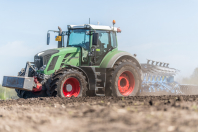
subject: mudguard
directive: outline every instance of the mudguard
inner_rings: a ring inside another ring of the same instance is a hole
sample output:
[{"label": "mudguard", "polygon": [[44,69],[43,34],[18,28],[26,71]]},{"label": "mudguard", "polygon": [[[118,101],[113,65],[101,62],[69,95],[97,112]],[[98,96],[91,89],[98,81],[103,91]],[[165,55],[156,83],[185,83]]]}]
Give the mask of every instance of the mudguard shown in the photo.
[{"label": "mudguard", "polygon": [[134,62],[136,62],[139,67],[141,68],[141,66],[139,62],[136,57],[129,53],[124,51],[112,50],[114,51],[109,52],[105,57],[101,63],[100,68],[112,68],[118,59],[119,59],[126,56],[127,57],[131,58]]},{"label": "mudguard", "polygon": [[95,86],[96,82],[95,80],[96,78],[95,71],[95,67],[86,66],[78,67],[71,65],[65,65],[69,68],[74,68],[79,70],[84,73],[87,79],[89,87],[89,90],[95,90]]}]

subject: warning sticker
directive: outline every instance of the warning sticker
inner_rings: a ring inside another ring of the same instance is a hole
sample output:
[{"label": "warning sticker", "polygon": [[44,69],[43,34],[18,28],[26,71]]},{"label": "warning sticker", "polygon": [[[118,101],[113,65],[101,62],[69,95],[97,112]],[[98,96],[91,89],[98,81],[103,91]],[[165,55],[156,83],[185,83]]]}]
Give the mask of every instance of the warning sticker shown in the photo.
[{"label": "warning sticker", "polygon": [[61,36],[55,36],[55,41],[61,41]]},{"label": "warning sticker", "polygon": [[99,52],[100,50],[101,49],[97,49],[95,50]]}]

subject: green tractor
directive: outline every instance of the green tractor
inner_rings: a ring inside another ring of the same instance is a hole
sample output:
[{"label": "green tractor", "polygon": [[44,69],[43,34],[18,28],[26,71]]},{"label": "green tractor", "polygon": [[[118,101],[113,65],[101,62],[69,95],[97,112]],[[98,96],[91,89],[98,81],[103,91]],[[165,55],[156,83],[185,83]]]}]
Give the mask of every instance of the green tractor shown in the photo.
[{"label": "green tractor", "polygon": [[[58,43],[58,48],[46,50],[39,53],[34,56],[34,62],[27,62],[26,67],[19,72],[17,76],[4,76],[3,81],[3,86],[9,88],[14,88],[20,98],[43,97],[48,96],[71,97],[96,96],[134,96],[138,95],[141,85],[143,79],[142,74],[141,66],[135,55],[122,51],[118,50],[117,34],[122,31],[118,28],[114,27],[115,21],[113,21],[113,26],[106,26],[86,24],[82,25],[68,25],[68,31],[64,31],[58,26],[59,31],[49,30],[47,34],[47,46],[50,42],[50,32],[58,33],[58,35],[55,39]],[[67,37],[67,42],[63,42],[65,37]]]}]

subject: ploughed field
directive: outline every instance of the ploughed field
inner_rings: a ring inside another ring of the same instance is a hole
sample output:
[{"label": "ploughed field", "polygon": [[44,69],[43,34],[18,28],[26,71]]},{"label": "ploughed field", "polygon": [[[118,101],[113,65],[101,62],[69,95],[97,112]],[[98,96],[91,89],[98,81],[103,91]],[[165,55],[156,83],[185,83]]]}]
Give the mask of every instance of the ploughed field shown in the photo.
[{"label": "ploughed field", "polygon": [[0,131],[3,132],[59,132],[81,131],[90,132],[96,131],[121,132],[154,132],[152,131],[161,132],[173,131],[188,132],[198,132],[198,96],[191,96],[144,96],[119,98],[113,97],[100,97],[66,98],[57,98],[59,97],[51,98],[37,98],[23,99],[9,100],[5,101],[0,99]]}]

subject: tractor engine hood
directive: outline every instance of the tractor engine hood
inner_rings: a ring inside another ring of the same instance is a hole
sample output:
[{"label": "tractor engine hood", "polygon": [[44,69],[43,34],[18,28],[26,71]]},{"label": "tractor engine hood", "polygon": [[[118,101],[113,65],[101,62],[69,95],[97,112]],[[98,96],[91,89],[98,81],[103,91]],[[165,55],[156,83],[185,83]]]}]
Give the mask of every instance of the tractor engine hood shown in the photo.
[{"label": "tractor engine hood", "polygon": [[74,53],[75,52],[76,53],[81,51],[81,48],[79,47],[67,47],[63,48],[58,48],[57,51],[58,49],[60,54]]},{"label": "tractor engine hood", "polygon": [[65,47],[67,48],[62,48],[52,49],[46,50],[36,54],[34,57],[34,61],[35,67],[39,69],[43,66],[45,65],[45,67],[48,63],[52,55],[57,54],[57,53],[61,55],[63,54],[75,52],[80,52],[80,48],[78,47]]},{"label": "tractor engine hood", "polygon": [[55,49],[51,49],[49,50],[43,51],[39,53],[34,56],[34,60],[35,68],[36,66],[39,70],[43,65],[47,65],[47,64],[53,54],[55,54],[59,52],[59,50]]}]

